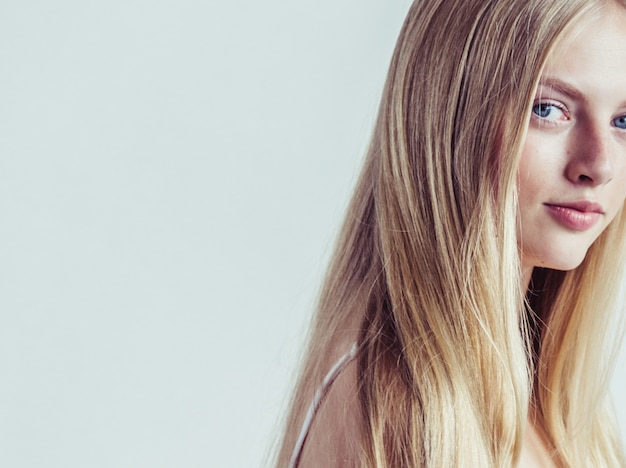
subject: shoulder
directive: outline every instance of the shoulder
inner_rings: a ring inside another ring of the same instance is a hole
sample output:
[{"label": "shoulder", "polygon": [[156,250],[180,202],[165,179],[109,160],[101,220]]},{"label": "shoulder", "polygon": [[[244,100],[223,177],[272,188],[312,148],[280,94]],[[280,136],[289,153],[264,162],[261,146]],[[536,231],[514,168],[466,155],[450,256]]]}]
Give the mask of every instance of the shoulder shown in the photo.
[{"label": "shoulder", "polygon": [[323,466],[332,467],[349,467],[360,466],[361,445],[363,420],[359,398],[358,379],[358,368],[357,359],[352,359],[343,368],[329,387],[313,420],[302,453],[299,468],[311,468]]}]

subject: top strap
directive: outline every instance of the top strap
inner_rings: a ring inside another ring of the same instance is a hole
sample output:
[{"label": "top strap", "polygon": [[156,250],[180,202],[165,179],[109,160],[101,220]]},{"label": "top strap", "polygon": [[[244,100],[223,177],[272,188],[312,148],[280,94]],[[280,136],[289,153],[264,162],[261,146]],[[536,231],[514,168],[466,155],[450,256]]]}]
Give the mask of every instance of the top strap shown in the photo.
[{"label": "top strap", "polygon": [[318,411],[331,386],[341,372],[355,357],[359,348],[358,344],[354,343],[349,352],[342,356],[330,370],[324,379],[321,386],[317,390],[315,395],[309,407],[291,457],[289,468],[297,468],[299,464],[302,451],[314,418]]}]

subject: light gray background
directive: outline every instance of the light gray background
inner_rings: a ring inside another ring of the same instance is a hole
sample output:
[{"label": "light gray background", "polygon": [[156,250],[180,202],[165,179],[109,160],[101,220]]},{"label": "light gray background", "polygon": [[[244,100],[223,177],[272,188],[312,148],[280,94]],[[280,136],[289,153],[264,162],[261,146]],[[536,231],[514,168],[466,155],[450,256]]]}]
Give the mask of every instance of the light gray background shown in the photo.
[{"label": "light gray background", "polygon": [[[231,1],[157,0],[58,1],[0,0],[0,467],[260,467],[278,427],[316,291],[367,144],[392,48],[409,4],[409,0]],[[625,362],[621,360],[613,389],[619,397],[626,387]],[[626,403],[618,398],[620,421],[626,421]]]}]

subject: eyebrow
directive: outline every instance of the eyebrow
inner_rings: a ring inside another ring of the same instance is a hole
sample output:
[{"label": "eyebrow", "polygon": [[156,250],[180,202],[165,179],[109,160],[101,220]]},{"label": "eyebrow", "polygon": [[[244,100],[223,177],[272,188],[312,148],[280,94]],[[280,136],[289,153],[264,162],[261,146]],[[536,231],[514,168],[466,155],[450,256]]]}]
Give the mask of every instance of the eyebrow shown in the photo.
[{"label": "eyebrow", "polygon": [[[560,79],[548,76],[539,80],[539,87],[545,87],[563,94],[571,99],[576,100],[583,103],[588,101],[588,97],[582,92],[574,86]],[[620,102],[617,107],[626,108],[626,100]]]},{"label": "eyebrow", "polygon": [[547,87],[555,90],[569,97],[570,98],[583,101],[585,98],[583,94],[576,88],[571,85],[560,80],[555,78],[548,77],[542,78],[539,82],[539,86]]}]

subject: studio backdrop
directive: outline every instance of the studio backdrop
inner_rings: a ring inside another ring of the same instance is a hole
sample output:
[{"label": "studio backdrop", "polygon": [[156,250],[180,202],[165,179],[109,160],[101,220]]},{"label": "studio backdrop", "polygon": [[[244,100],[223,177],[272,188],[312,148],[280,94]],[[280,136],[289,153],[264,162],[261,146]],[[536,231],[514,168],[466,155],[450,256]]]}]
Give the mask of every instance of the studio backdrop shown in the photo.
[{"label": "studio backdrop", "polygon": [[[0,8],[0,466],[14,468],[261,467],[278,432],[320,283],[368,142],[393,46],[410,2],[406,0],[259,1],[142,0],[2,0]],[[626,370],[623,358],[619,363],[613,387],[621,424],[626,430]]]}]

